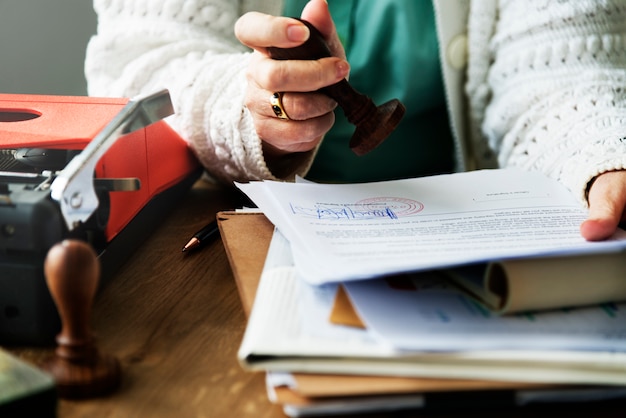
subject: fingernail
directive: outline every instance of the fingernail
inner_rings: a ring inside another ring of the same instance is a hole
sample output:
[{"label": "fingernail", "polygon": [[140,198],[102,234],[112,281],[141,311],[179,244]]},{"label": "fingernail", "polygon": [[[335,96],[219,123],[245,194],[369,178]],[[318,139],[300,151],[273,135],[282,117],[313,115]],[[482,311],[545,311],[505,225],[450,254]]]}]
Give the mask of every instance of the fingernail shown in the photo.
[{"label": "fingernail", "polygon": [[287,36],[290,41],[297,42],[302,42],[308,39],[309,35],[309,29],[305,25],[301,24],[295,24],[287,26]]},{"label": "fingernail", "polygon": [[347,77],[348,74],[350,70],[350,66],[347,62],[343,60],[339,60],[336,64],[336,70],[337,78],[341,79]]}]

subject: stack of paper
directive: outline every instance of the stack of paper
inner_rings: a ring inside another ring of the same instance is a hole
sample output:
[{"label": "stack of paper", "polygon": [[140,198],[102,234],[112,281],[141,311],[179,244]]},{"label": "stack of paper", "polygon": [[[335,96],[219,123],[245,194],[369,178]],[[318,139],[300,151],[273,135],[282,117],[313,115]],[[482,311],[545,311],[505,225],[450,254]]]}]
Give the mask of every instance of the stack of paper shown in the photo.
[{"label": "stack of paper", "polygon": [[[621,279],[626,233],[620,230],[612,240],[592,243],[581,239],[578,227],[587,214],[562,186],[540,175],[513,170],[492,170],[370,184],[336,185],[264,182],[239,185],[276,227],[239,354],[243,366],[250,369],[270,371],[269,388],[290,388],[291,399],[279,390],[269,393],[293,415],[324,408],[324,402],[313,402],[305,394],[295,401],[293,382],[308,374],[367,379],[405,379],[412,384],[386,392],[379,381],[379,393],[356,388],[356,379],[342,401],[357,395],[356,405],[364,405],[362,395],[378,405],[415,406],[443,380],[452,391],[457,384],[466,389],[517,389],[517,403],[524,403],[530,388],[539,388],[544,396],[555,385],[569,389],[549,396],[558,400],[575,388],[581,400],[581,384],[590,396],[623,396],[626,383],[626,305],[614,302],[626,298],[626,281],[602,275],[576,277],[576,285],[566,284],[570,273],[560,274],[570,262],[583,258],[602,270]],[[553,270],[530,290],[514,285],[514,293],[526,293],[526,305],[496,286],[480,293],[485,276],[502,286],[509,286],[507,268],[520,260],[556,263],[564,268]],[[543,312],[527,311],[527,305],[536,308],[554,307],[555,301],[544,297],[539,304],[532,301],[551,290],[562,298],[556,303],[563,308]],[[463,292],[441,273],[452,269],[466,283]],[[497,310],[490,309],[467,290],[495,300]],[[583,286],[583,292],[560,294],[576,286]],[[337,411],[339,398],[332,398],[328,408]],[[563,279],[558,286],[548,283],[558,276]],[[599,391],[585,386],[610,385]],[[502,316],[499,312],[522,311]]]}]

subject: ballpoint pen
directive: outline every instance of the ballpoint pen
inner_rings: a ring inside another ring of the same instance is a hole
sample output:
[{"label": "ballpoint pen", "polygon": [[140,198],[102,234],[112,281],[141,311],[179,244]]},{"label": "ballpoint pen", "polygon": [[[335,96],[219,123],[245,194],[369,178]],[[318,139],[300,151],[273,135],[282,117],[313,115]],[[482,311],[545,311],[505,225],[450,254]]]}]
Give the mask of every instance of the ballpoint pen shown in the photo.
[{"label": "ballpoint pen", "polygon": [[216,219],[195,233],[189,241],[185,245],[182,250],[184,252],[200,247],[200,246],[212,241],[219,233],[218,225]]}]

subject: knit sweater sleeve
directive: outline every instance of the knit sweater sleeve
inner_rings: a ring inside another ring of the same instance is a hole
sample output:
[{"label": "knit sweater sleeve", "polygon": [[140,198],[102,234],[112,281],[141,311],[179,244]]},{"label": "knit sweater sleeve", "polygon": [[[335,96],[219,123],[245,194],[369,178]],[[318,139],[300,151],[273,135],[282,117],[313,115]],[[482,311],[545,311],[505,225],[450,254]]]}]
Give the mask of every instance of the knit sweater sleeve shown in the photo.
[{"label": "knit sweater sleeve", "polygon": [[493,32],[487,44],[490,65],[488,71],[484,71],[485,65],[470,66],[468,92],[474,107],[472,114],[489,146],[496,151],[499,166],[516,166],[531,170],[539,170],[562,182],[585,203],[588,183],[601,172],[626,168],[626,4],[618,1],[585,1],[567,2],[544,0],[500,0],[493,24],[484,26]]},{"label": "knit sweater sleeve", "polygon": [[[166,120],[186,140],[212,176],[224,182],[276,178],[264,161],[261,142],[255,130],[252,119],[244,104],[246,81],[245,72],[251,53],[238,42],[234,35],[234,24],[241,14],[251,9],[276,14],[280,12],[281,3],[269,0],[94,0],[94,7],[98,16],[98,30],[88,44],[85,66],[89,94],[93,96],[108,96],[131,97],[165,88],[170,91],[176,113]],[[293,168],[293,174],[305,169],[299,160],[300,166]]]}]

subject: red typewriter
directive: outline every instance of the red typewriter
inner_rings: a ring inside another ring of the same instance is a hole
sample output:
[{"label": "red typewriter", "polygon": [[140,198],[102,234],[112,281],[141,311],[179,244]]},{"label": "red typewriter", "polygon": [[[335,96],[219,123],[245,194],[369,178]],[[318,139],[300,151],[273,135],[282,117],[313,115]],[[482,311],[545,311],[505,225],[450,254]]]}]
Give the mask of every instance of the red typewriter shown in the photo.
[{"label": "red typewriter", "polygon": [[68,237],[82,239],[90,243],[99,255],[103,283],[123,263],[201,174],[201,168],[186,142],[175,133],[164,120],[173,110],[168,91],[163,91],[143,97],[131,99],[0,94],[0,344],[51,344],[60,329],[60,321],[46,285],[43,273],[43,261],[52,245]]}]

